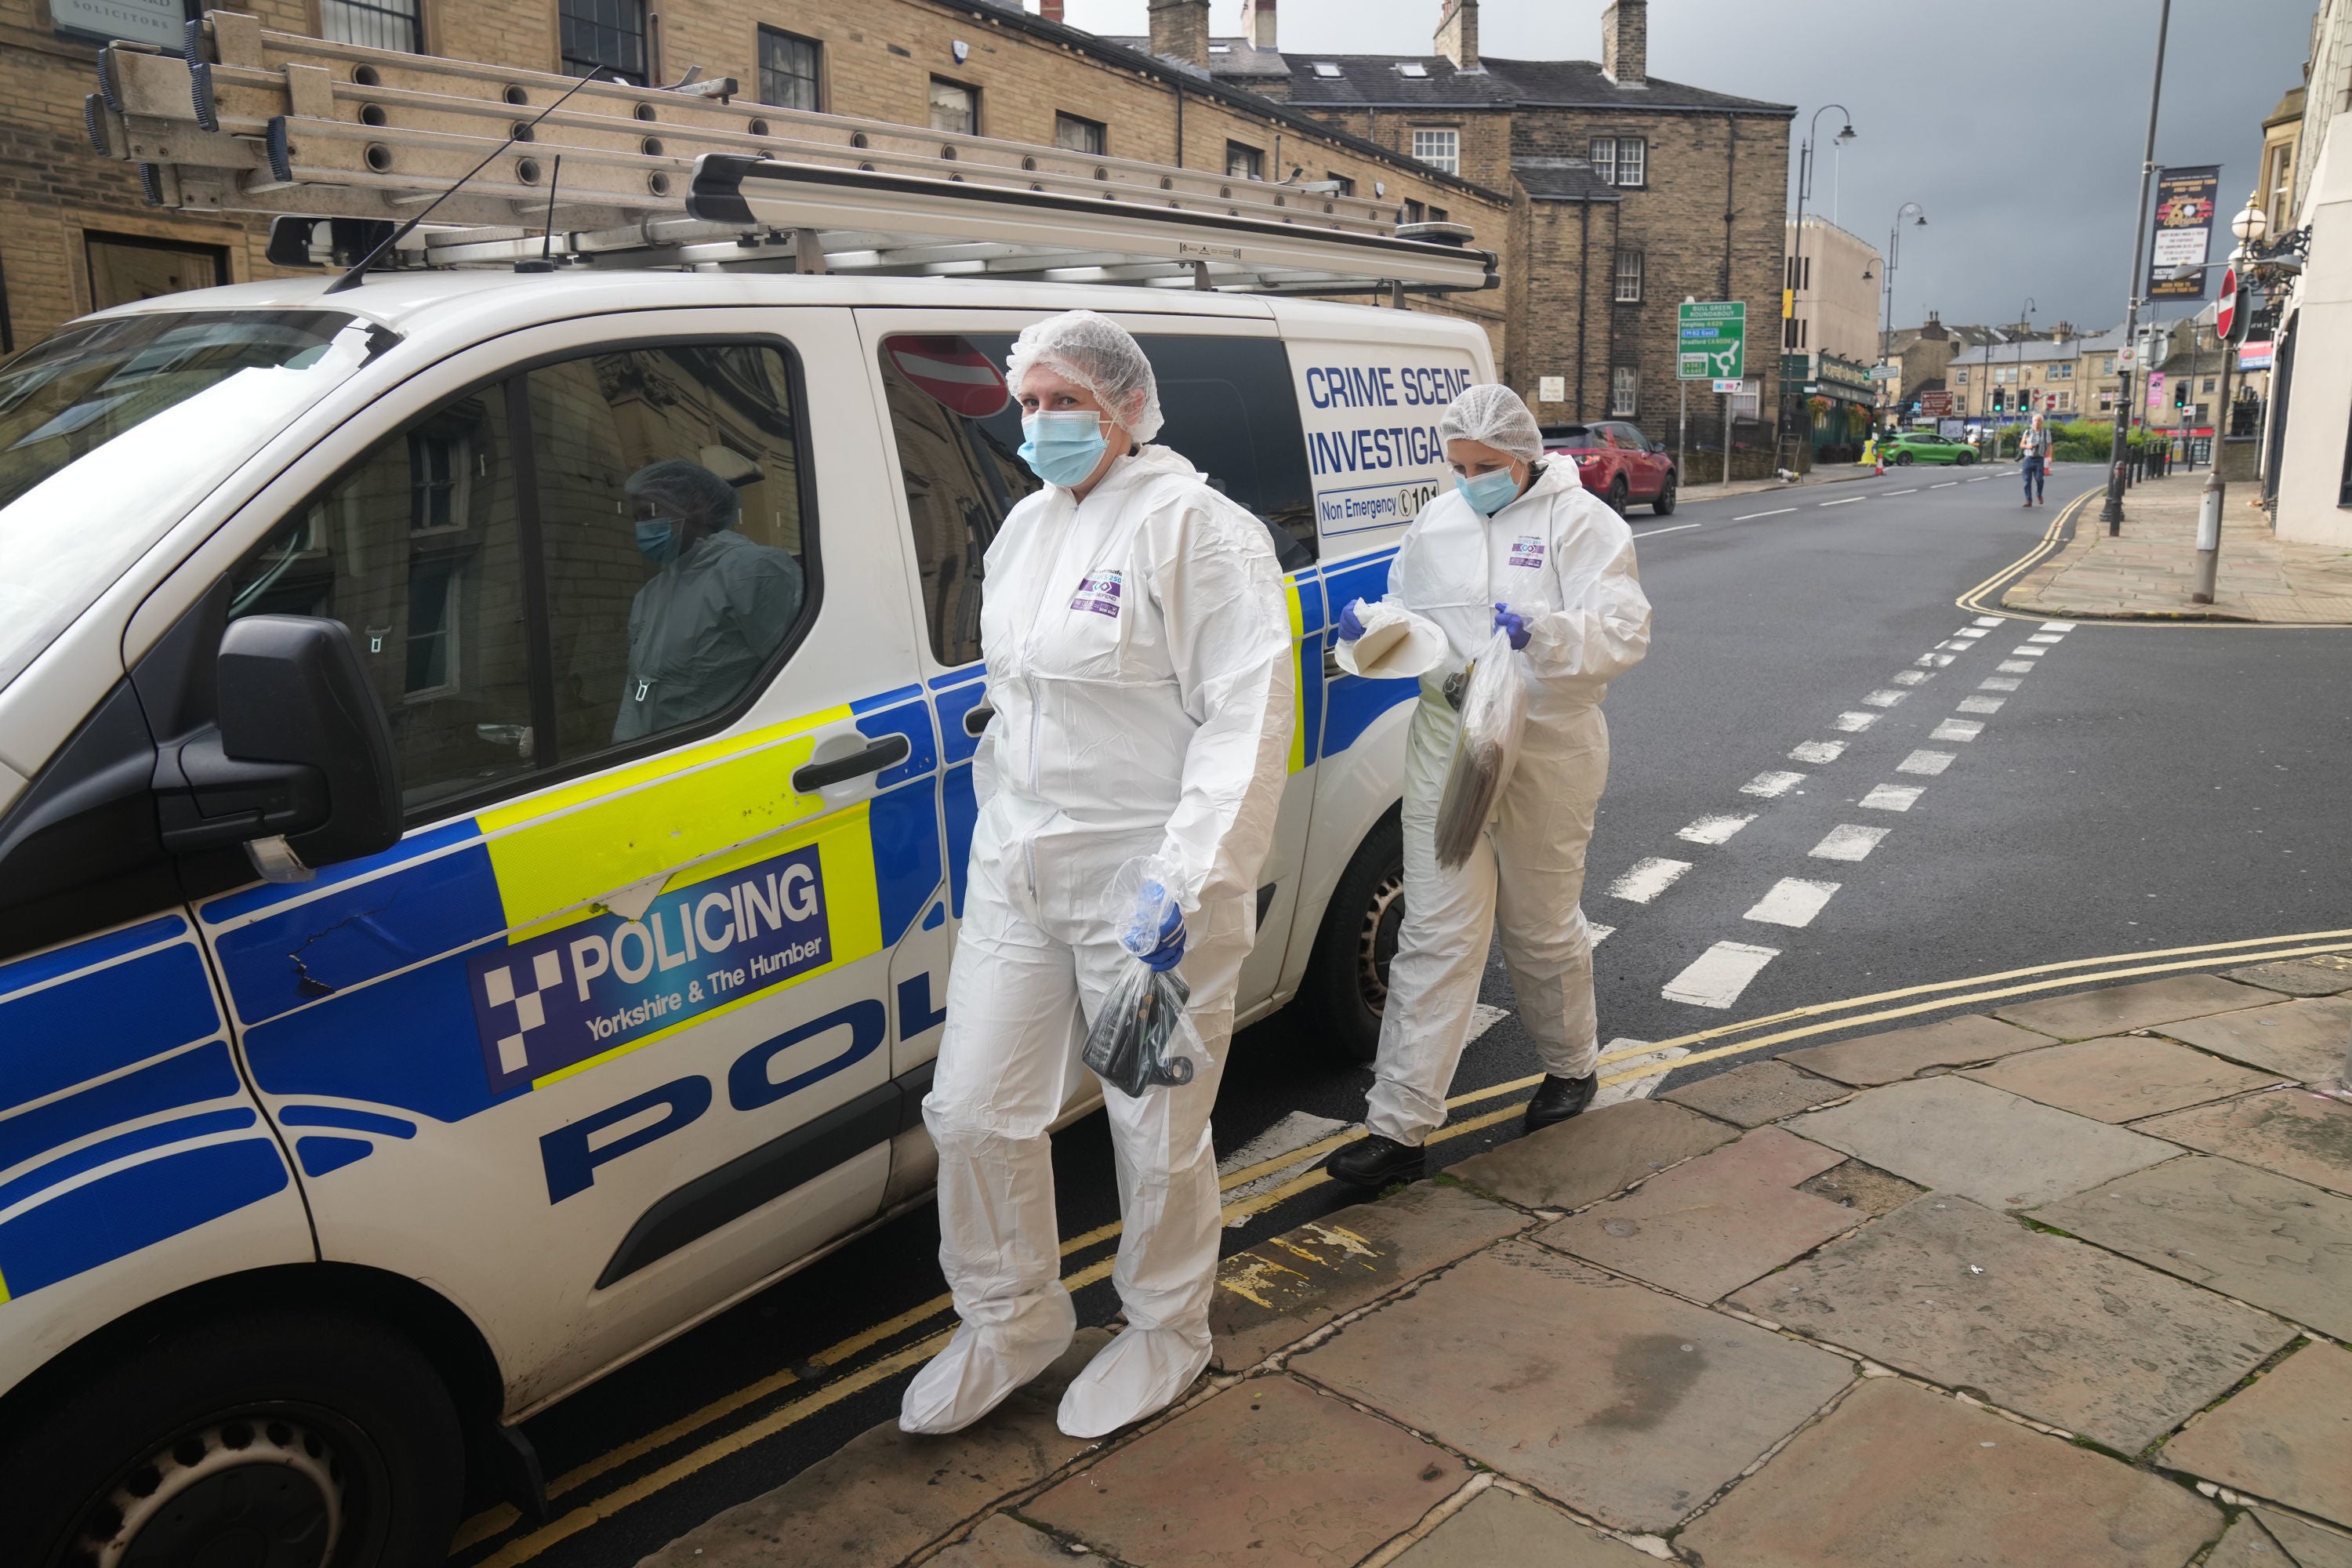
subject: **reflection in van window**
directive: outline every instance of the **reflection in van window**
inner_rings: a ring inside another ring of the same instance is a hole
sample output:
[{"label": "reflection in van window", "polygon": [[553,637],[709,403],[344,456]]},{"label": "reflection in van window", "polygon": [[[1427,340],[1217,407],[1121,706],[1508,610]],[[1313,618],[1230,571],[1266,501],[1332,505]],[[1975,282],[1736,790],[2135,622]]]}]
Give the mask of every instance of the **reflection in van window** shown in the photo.
[{"label": "reflection in van window", "polygon": [[785,356],[774,347],[720,343],[615,349],[558,363],[454,399],[382,442],[275,531],[233,577],[231,615],[275,612],[338,618],[350,626],[374,689],[391,719],[404,803],[412,813],[713,717],[740,700],[813,612],[813,544],[803,516],[799,448]]},{"label": "reflection in van window", "polygon": [[[1012,506],[1041,486],[1019,458],[1020,416],[1000,374],[1014,334],[973,332],[959,336],[899,334],[883,342],[880,363],[908,504],[932,652],[942,666],[958,667],[978,660],[982,559]],[[1317,559],[1311,486],[1286,352],[1276,339],[1139,334],[1138,340],[1154,366],[1166,425],[1155,440],[1186,456],[1218,489],[1264,520],[1284,571],[1298,570]]]}]

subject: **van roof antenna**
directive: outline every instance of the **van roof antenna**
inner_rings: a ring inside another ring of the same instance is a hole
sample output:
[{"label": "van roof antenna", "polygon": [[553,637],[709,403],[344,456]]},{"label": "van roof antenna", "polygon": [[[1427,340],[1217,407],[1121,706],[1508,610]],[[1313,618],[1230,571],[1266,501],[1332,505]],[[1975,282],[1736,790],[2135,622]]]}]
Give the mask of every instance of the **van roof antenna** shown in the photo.
[{"label": "van roof antenna", "polygon": [[542,252],[539,258],[522,258],[514,262],[514,271],[526,273],[549,273],[556,269],[551,256],[551,244],[557,190],[560,184],[562,154],[558,153],[552,161],[542,239]]},{"label": "van roof antenna", "polygon": [[610,67],[597,66],[529,121],[518,124],[504,142],[473,168],[330,284],[323,292],[330,295],[358,287],[368,270],[425,221],[436,208],[478,174],[583,88],[600,79]]}]

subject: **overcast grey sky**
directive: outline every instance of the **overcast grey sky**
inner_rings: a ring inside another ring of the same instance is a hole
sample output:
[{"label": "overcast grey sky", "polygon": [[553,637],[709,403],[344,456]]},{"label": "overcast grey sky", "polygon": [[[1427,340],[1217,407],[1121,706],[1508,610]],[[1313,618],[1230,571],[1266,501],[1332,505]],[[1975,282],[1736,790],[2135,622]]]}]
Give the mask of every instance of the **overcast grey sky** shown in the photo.
[{"label": "overcast grey sky", "polygon": [[[1949,321],[2012,321],[2031,296],[2037,325],[2114,326],[2123,317],[2158,0],[1983,0],[1947,8],[1812,0],[1652,0],[1649,69],[1667,79],[1801,107],[1791,151],[1816,107],[1840,100],[1851,109],[1858,140],[1822,163],[1808,211],[1836,209],[1836,221],[1883,248],[1893,211],[1910,199],[1927,208],[1929,227],[1906,230],[1895,279],[1895,319],[1913,325],[1933,306]],[[2261,121],[2301,74],[2314,7],[2310,0],[2175,0],[2157,150],[2158,163],[2221,163],[2222,212],[2242,206],[2255,177]],[[1281,47],[1295,51],[1427,52],[1440,0],[1280,0]],[[1599,58],[1601,0],[1486,0],[1481,12],[1482,48],[1503,57]],[[1066,0],[1068,21],[1101,33],[1146,32],[1146,0]],[[1238,33],[1240,0],[1214,0],[1213,25],[1219,34]],[[1837,130],[1835,111],[1822,118],[1825,137]]]}]

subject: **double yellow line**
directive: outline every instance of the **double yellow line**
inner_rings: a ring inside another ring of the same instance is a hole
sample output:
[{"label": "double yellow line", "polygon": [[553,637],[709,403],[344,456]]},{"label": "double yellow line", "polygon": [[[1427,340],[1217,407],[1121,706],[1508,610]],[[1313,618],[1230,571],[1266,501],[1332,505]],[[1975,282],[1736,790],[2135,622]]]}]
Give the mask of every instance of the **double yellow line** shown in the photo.
[{"label": "double yellow line", "polygon": [[[2057,989],[2212,967],[2245,965],[2352,950],[2352,927],[2055,962],[1817,1004],[1607,1053],[1601,1066],[1680,1047],[1689,1054],[1602,1073],[1603,1087],[1670,1073],[1683,1068],[1822,1035]],[[811,1359],[828,1370],[908,1332],[937,1323],[934,1332],[847,1372],[813,1384],[789,1369],[763,1377],[553,1479],[547,1489],[551,1501],[797,1385],[810,1384],[809,1393],[507,1542],[481,1568],[515,1568],[583,1531],[930,1357],[952,1330],[950,1298],[942,1294],[837,1342]],[[1295,1178],[1224,1207],[1228,1227],[1330,1181],[1320,1157],[1363,1134],[1352,1130],[1222,1176],[1219,1188],[1225,1192],[1313,1161]],[[1430,1138],[1431,1146],[1466,1136],[1520,1115],[1519,1095],[1542,1080],[1535,1074],[1452,1097],[1447,1105],[1456,1110],[1503,1098],[1511,1103],[1449,1123]],[[461,1552],[508,1532],[520,1521],[515,1510],[504,1504],[467,1521],[453,1545]],[[1116,1221],[1064,1241],[1060,1253],[1066,1259],[1116,1239],[1122,1228]],[[1108,1277],[1116,1259],[1107,1256],[1065,1274],[1065,1285],[1075,1291]]]},{"label": "double yellow line", "polygon": [[2054,512],[2042,538],[2026,554],[1962,594],[1955,602],[1958,608],[1980,614],[1993,614],[2008,618],[2039,621],[2054,617],[2042,615],[2025,615],[2001,607],[1997,598],[1990,605],[1980,601],[1987,590],[2003,589],[2063,546],[2062,535],[2066,522],[2079,515],[2092,500],[2104,497],[2104,489],[2094,489]]}]

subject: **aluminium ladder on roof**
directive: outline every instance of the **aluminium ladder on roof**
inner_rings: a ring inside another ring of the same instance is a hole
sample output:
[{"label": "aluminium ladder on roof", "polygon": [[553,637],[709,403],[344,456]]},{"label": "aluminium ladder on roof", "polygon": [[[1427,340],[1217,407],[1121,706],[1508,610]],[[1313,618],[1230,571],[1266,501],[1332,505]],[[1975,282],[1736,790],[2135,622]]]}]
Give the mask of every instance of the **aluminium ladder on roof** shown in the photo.
[{"label": "aluminium ladder on roof", "polygon": [[[251,15],[215,10],[189,25],[184,52],[117,42],[100,55],[100,90],[85,105],[89,141],[100,154],[138,164],[150,202],[185,210],[402,223],[434,204],[433,223],[404,241],[403,260],[446,266],[508,266],[543,250],[564,265],[818,270],[873,276],[973,276],[1284,292],[1449,291],[1495,287],[1496,257],[1461,243],[1468,231],[1435,225],[1400,237],[1391,205],[1334,192],[1234,179],[1212,173],[733,100],[731,78],[646,89],[349,45],[263,29]],[[575,88],[563,106],[527,123]]]}]

